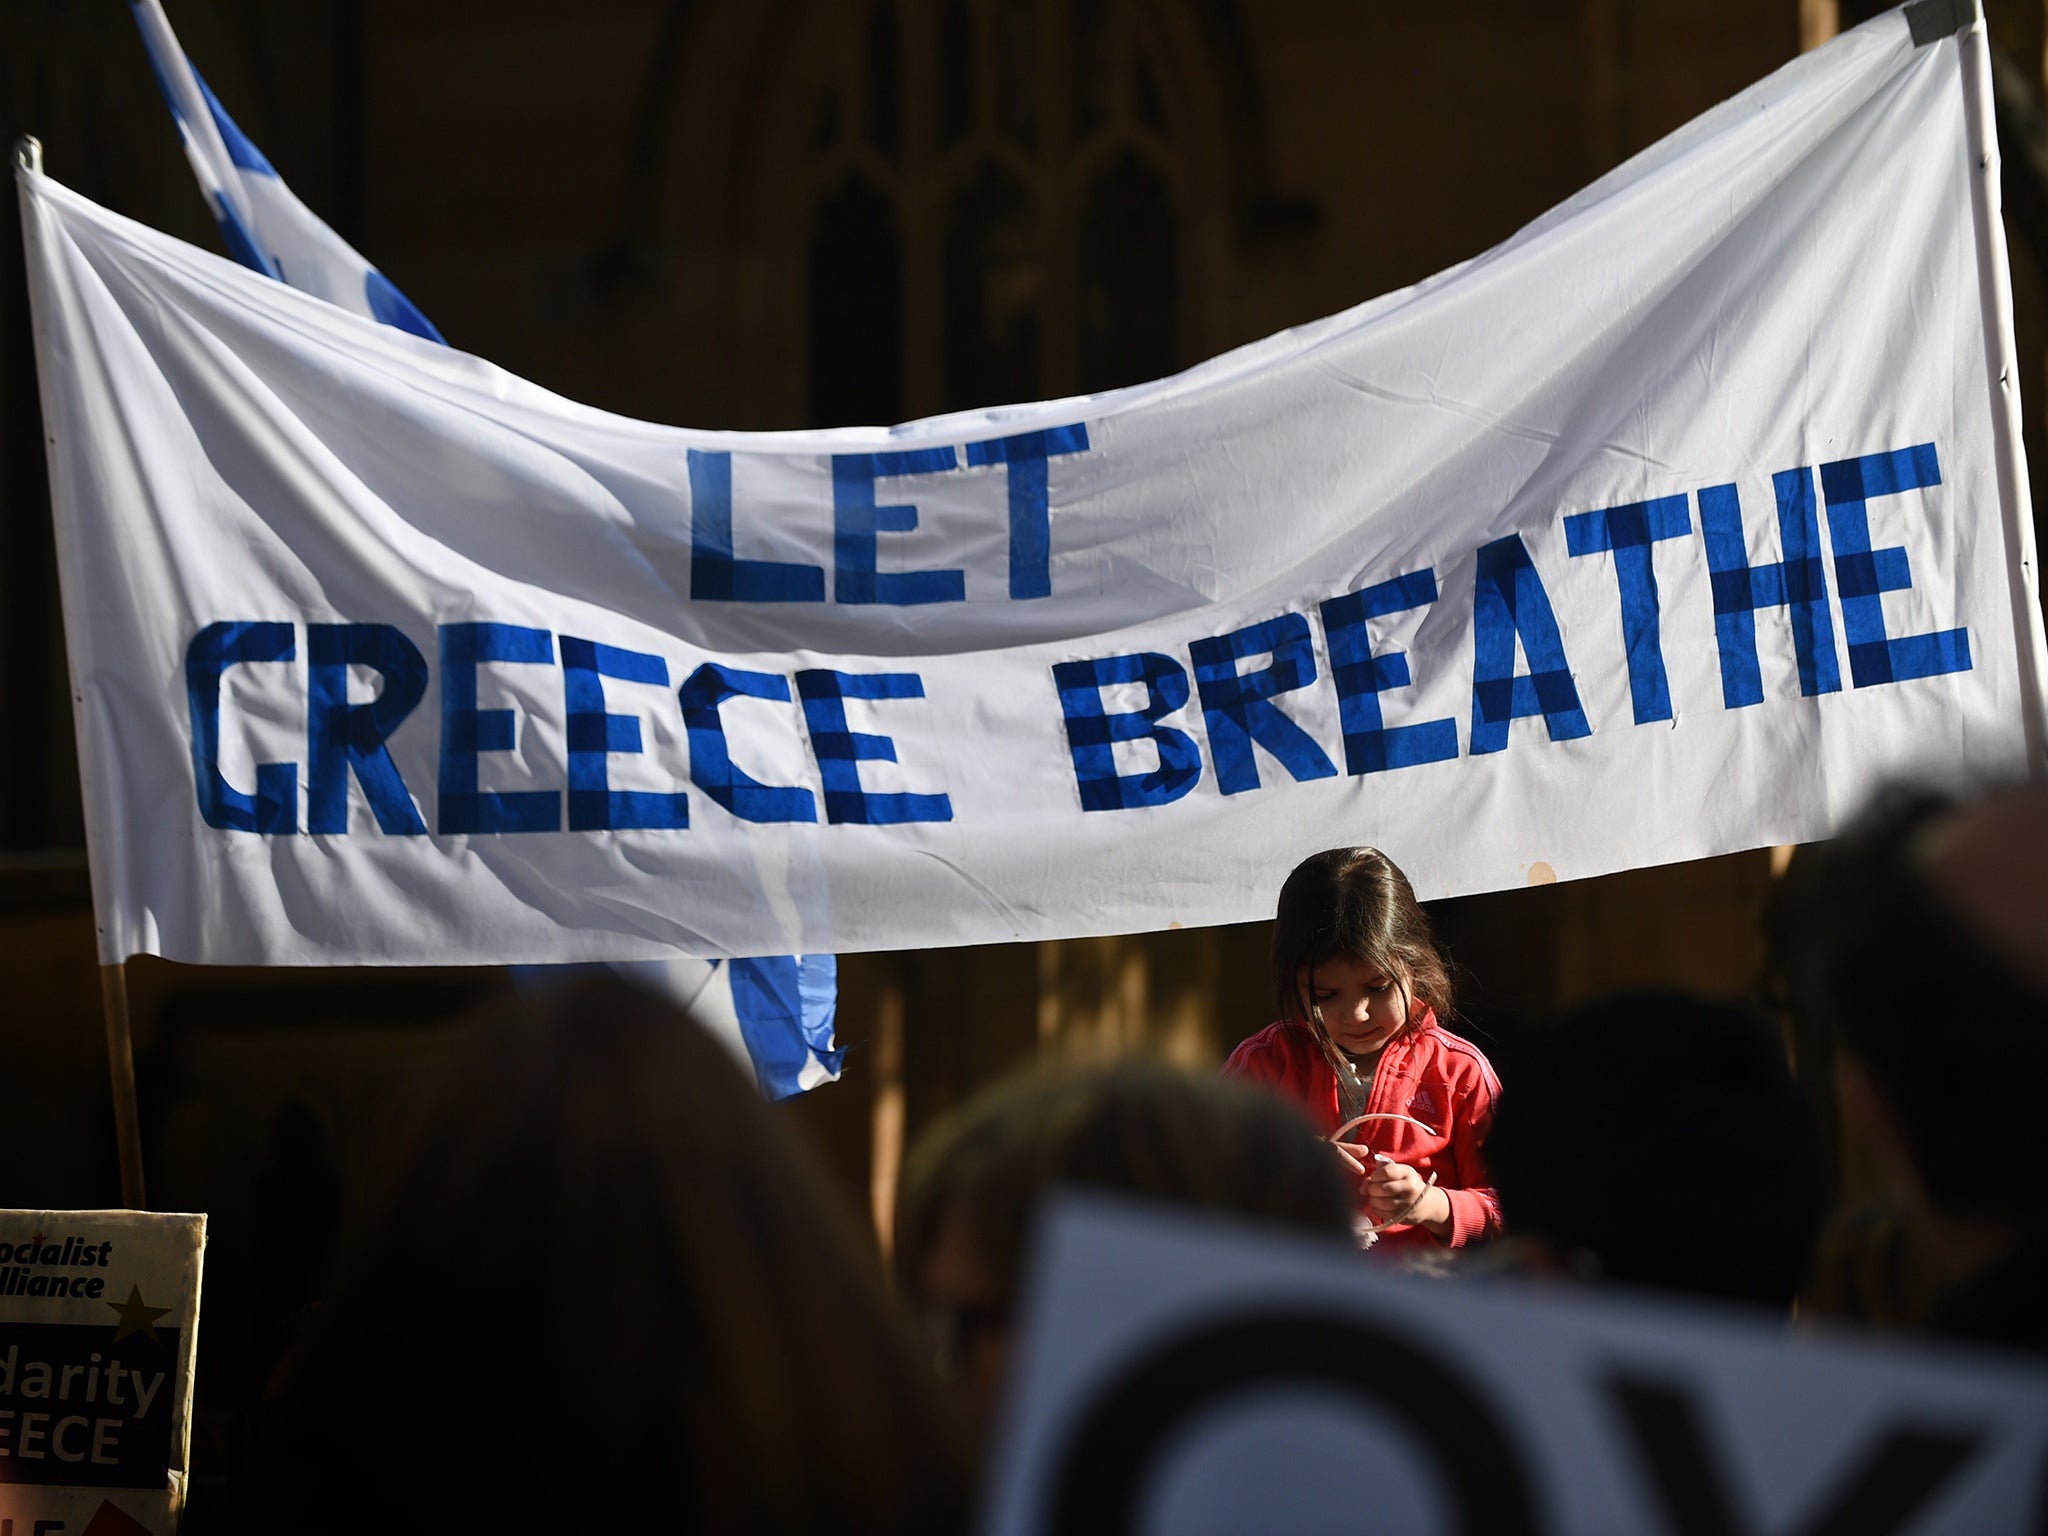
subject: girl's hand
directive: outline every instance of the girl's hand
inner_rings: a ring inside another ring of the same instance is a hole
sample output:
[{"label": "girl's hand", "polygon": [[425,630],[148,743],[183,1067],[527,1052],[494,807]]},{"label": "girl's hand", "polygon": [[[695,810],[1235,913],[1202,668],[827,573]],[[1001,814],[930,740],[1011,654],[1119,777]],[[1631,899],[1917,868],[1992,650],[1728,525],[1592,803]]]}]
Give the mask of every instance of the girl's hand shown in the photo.
[{"label": "girl's hand", "polygon": [[1376,1223],[1403,1222],[1421,1225],[1440,1238],[1447,1235],[1451,1219],[1450,1199],[1412,1166],[1384,1160],[1373,1167],[1365,1182],[1364,1191],[1368,1209]]},{"label": "girl's hand", "polygon": [[1382,1222],[1404,1219],[1409,1211],[1429,1187],[1423,1175],[1410,1165],[1388,1161],[1377,1163],[1369,1172],[1364,1191],[1368,1207],[1375,1221]]}]

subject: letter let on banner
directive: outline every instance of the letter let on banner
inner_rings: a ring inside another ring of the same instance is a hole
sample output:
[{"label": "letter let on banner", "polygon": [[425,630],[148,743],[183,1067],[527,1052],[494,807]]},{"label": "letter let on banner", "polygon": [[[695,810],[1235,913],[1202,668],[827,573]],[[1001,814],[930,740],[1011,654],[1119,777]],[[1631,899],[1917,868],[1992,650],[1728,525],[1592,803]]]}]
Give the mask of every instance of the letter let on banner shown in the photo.
[{"label": "letter let on banner", "polygon": [[1259,917],[1287,867],[1321,846],[1368,841],[1389,850],[1430,898],[1519,885],[1539,862],[1567,878],[1824,836],[1881,781],[2022,772],[2043,766],[2043,665],[1982,24],[1967,5],[1881,15],[1708,112],[1471,263],[1150,385],[883,428],[750,435],[659,427],[575,406],[471,357],[344,313],[100,209],[34,171],[19,172],[103,956],[227,963],[535,963],[836,952],[1138,931]]}]

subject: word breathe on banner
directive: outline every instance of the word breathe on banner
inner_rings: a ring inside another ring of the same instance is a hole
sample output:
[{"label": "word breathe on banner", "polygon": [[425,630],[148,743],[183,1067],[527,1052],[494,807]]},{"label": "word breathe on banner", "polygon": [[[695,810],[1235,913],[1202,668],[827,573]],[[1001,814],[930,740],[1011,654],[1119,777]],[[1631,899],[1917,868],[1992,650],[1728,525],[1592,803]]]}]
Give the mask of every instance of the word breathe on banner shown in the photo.
[{"label": "word breathe on banner", "polygon": [[[348,315],[106,212],[31,171],[20,174],[102,955],[271,964],[646,961],[1060,938],[1256,919],[1289,866],[1334,843],[1380,845],[1434,898],[1825,837],[1880,783],[2016,773],[2043,759],[2043,669],[1980,22],[1945,31],[1924,11],[1883,16],[1794,61],[1476,259],[1415,287],[1132,389],[877,427],[757,434],[658,427],[575,406],[471,357]],[[1869,246],[1893,260],[1843,265],[1839,251]]]},{"label": "word breathe on banner", "polygon": [[[1774,475],[1783,559],[1751,565],[1736,486],[1724,484],[1698,490],[1725,709],[1745,708],[1765,699],[1756,644],[1756,610],[1782,606],[1790,611],[1802,695],[1832,693],[1841,686],[1809,468]],[[1199,751],[1188,733],[1160,723],[1189,703],[1189,672],[1172,657],[1144,652],[1062,664],[1054,668],[1084,811],[1167,804],[1193,789],[1202,772]],[[1540,715],[1553,742],[1592,734],[1552,602],[1521,535],[1510,534],[1478,549],[1472,601],[1470,753],[1503,752],[1512,720]],[[1878,594],[1912,586],[1910,562],[1902,546],[1872,550],[1864,506],[1868,499],[1940,483],[1934,444],[1822,465],[1852,678],[1858,688],[1970,669],[1966,629],[1895,638],[1888,635]],[[1293,612],[1188,647],[1219,790],[1231,795],[1261,786],[1252,746],[1262,747],[1298,781],[1334,777],[1338,771],[1321,744],[1272,702],[1317,680],[1315,650],[1306,616]],[[1373,649],[1367,622],[1438,601],[1437,573],[1424,567],[1323,602],[1318,609],[1342,730],[1345,773],[1356,776],[1458,757],[1457,723],[1448,718],[1388,727],[1378,697],[1413,680],[1403,652]],[[1634,725],[1673,720],[1651,546],[1692,534],[1686,497],[1677,495],[1567,517],[1570,555],[1612,554]],[[1142,776],[1116,772],[1111,744],[1141,738],[1154,744],[1159,767]],[[1101,708],[1106,687],[1136,683],[1147,691],[1143,708],[1113,715]],[[1249,674],[1239,664],[1260,655],[1271,659]],[[1532,670],[1516,673],[1517,645]]]},{"label": "word breathe on banner", "polygon": [[[665,657],[560,635],[526,626],[470,621],[439,626],[441,709],[436,833],[444,835],[689,829],[687,794],[611,789],[608,760],[645,750],[638,716],[608,712],[605,680],[667,689],[672,671]],[[1189,732],[1164,723],[1196,697],[1218,788],[1226,796],[1261,788],[1255,744],[1299,783],[1339,773],[1325,746],[1274,701],[1321,678],[1308,616],[1290,612],[1187,646],[1188,663],[1153,651],[1057,663],[1051,669],[1083,812],[1168,805],[1203,777],[1202,752]],[[704,660],[677,689],[691,781],[735,819],[758,824],[818,822],[819,797],[803,786],[763,784],[735,762],[720,705],[746,697],[800,707],[830,824],[890,825],[954,819],[946,793],[879,793],[863,787],[860,762],[900,760],[890,736],[850,730],[844,702],[925,698],[919,673],[805,670],[786,676]],[[423,836],[428,827],[386,744],[426,697],[430,669],[418,645],[393,624],[306,624],[308,832],[346,835],[351,773],[382,833]],[[1752,564],[1735,484],[1699,488],[1703,561],[1711,579],[1722,707],[1733,710],[1764,702],[1755,620],[1759,609],[1788,610],[1801,695],[1833,694],[1843,686],[1811,467],[1773,475],[1781,559]],[[1891,636],[1878,598],[1914,585],[1905,547],[1872,548],[1867,502],[1941,484],[1937,446],[1928,443],[1819,466],[1852,684],[1861,688],[1970,670],[1967,629]],[[1591,734],[1553,604],[1521,535],[1511,534],[1479,548],[1472,592],[1469,753],[1503,752],[1513,720],[1540,716],[1553,742]],[[1379,696],[1413,681],[1405,653],[1373,647],[1368,621],[1439,601],[1437,571],[1422,567],[1325,601],[1317,609],[1342,736],[1343,772],[1354,776],[1455,759],[1461,748],[1453,718],[1387,726]],[[296,661],[301,625],[255,619],[211,622],[186,646],[185,667],[198,810],[210,828],[266,834],[297,832],[298,763],[261,763],[253,792],[229,785],[219,767],[222,677],[230,666]],[[1612,555],[1633,725],[1673,720],[1653,547],[1694,533],[1684,494],[1567,516],[1570,555]],[[514,711],[477,708],[483,664],[560,665],[565,713],[566,818],[562,790],[482,791],[480,756],[514,749]],[[824,573],[816,567],[732,558],[730,500],[715,501],[708,575],[700,488],[692,590],[752,602],[821,599]],[[851,537],[838,525],[858,580],[839,567],[838,601],[958,601],[959,571],[917,571],[876,578],[873,517]],[[1022,583],[1035,596],[1044,570],[1040,537],[1046,501],[1044,433],[1008,462],[1033,467],[1023,496],[1012,487],[1012,593],[1017,594],[1019,542],[1035,550]],[[1144,773],[1118,772],[1115,743],[1148,741],[1157,765]],[[871,471],[846,476],[835,461],[835,488],[859,484],[858,507],[875,512]],[[374,671],[381,686],[371,702],[349,702],[350,669]],[[1131,683],[1145,690],[1142,706],[1110,713],[1105,693]]]}]

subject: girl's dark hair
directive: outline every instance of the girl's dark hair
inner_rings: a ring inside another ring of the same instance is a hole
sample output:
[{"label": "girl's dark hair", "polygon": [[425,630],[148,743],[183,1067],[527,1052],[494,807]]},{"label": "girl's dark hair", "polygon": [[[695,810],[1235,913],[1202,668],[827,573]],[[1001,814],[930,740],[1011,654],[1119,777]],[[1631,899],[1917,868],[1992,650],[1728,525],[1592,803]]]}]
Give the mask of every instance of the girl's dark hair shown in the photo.
[{"label": "girl's dark hair", "polygon": [[1401,985],[1410,1002],[1422,1000],[1445,1022],[1453,1016],[1453,989],[1448,967],[1437,949],[1430,922],[1402,871],[1378,849],[1361,846],[1326,850],[1303,861],[1289,875],[1280,892],[1272,934],[1271,963],[1275,1000],[1282,1018],[1306,1023],[1309,1007],[1299,979],[1300,972],[1339,957],[1378,968]]}]

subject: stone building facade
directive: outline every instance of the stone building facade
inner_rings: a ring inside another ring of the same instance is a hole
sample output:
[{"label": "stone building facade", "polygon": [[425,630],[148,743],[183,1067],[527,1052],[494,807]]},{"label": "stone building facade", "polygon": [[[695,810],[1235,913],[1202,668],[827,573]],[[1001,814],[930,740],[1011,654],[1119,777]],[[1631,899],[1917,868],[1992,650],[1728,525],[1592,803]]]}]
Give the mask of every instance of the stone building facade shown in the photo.
[{"label": "stone building facade", "polygon": [[[889,419],[1131,383],[1402,286],[1478,253],[1610,167],[1856,17],[1822,0],[1479,0],[1452,7],[1338,0],[342,0],[175,0],[172,19],[217,92],[303,198],[384,269],[456,344],[576,400],[639,417],[704,427],[771,428]],[[0,768],[0,1078],[14,1089],[0,1125],[0,1204],[82,1206],[116,1202],[97,980],[19,242],[10,199],[0,370],[0,702],[12,727]],[[844,958],[840,1034],[850,1046],[847,1080],[792,1106],[884,1225],[903,1139],[979,1083],[1034,1057],[1154,1050],[1204,1065],[1268,1019],[1261,928]],[[153,1202],[214,1211],[220,1285],[261,1242],[255,1172],[296,1155],[348,1176],[411,1052],[449,1008],[505,984],[494,972],[213,972],[144,961],[129,966]],[[1510,1033],[1557,1006],[1626,983],[1746,988],[1762,959],[1758,920],[1783,854],[1760,853],[1443,904],[1474,1029]],[[12,0],[5,127],[41,136],[52,175],[117,210],[217,250],[217,241],[120,7]],[[1992,3],[1997,37],[2039,95],[2044,8]],[[2024,359],[2043,358],[2039,261],[2023,230],[2013,240]]]}]

